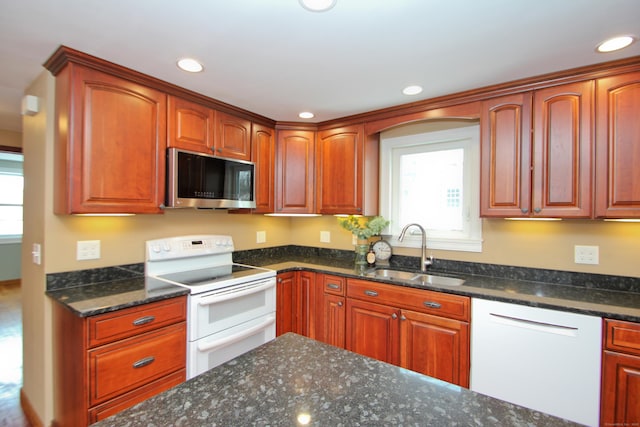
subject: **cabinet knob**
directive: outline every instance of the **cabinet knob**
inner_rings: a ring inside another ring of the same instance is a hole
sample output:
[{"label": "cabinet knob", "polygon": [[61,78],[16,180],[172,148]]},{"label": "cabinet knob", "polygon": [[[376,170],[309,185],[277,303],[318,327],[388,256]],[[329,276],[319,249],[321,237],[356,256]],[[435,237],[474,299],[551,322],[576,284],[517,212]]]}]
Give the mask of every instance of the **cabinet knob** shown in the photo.
[{"label": "cabinet knob", "polygon": [[403,321],[406,320],[406,316],[402,315],[401,315],[400,319]]},{"label": "cabinet knob", "polygon": [[398,317],[396,313],[393,313],[391,316],[392,319],[397,319],[397,317]]},{"label": "cabinet knob", "polygon": [[534,212],[536,213],[540,213],[541,212],[541,208],[534,208]]},{"label": "cabinet knob", "polygon": [[343,302],[341,301],[340,300],[337,304],[338,307],[342,307],[343,306]]},{"label": "cabinet knob", "polygon": [[527,209],[529,208],[521,208],[521,212],[524,214],[527,214],[529,210]]}]

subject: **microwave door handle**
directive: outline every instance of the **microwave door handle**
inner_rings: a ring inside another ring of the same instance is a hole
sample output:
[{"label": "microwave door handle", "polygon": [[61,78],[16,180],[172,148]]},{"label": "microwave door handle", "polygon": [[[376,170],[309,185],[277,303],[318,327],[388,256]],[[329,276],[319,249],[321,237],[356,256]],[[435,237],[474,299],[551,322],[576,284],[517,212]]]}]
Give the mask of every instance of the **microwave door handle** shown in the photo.
[{"label": "microwave door handle", "polygon": [[215,349],[217,350],[228,346],[245,339],[245,338],[255,334],[256,333],[275,323],[275,316],[269,316],[265,321],[244,331],[241,333],[217,340],[204,344],[198,344],[198,351],[203,352],[209,351]]},{"label": "microwave door handle", "polygon": [[265,290],[275,286],[275,284],[272,280],[262,285],[248,288],[241,291],[235,292],[231,292],[220,295],[213,295],[209,297],[204,297],[198,300],[198,304],[201,306],[211,305],[217,303],[233,299],[242,297]]}]

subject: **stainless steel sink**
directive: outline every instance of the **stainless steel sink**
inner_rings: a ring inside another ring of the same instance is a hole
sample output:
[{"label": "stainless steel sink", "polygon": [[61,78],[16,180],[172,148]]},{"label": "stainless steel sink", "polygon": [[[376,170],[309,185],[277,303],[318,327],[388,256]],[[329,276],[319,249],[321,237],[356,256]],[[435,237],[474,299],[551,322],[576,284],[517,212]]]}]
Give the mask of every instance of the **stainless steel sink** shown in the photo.
[{"label": "stainless steel sink", "polygon": [[410,282],[416,284],[442,286],[459,286],[463,284],[465,280],[456,278],[450,277],[427,274],[410,272],[390,269],[376,269],[368,275],[378,278],[383,278],[391,280]]},{"label": "stainless steel sink", "polygon": [[420,274],[410,281],[413,282],[420,283],[425,285],[448,286],[458,286],[462,285],[465,281],[461,279],[451,277],[431,275],[427,274]]},{"label": "stainless steel sink", "polygon": [[379,278],[395,279],[400,280],[406,280],[410,281],[416,278],[419,274],[404,271],[388,269],[378,269],[373,272],[372,275]]}]

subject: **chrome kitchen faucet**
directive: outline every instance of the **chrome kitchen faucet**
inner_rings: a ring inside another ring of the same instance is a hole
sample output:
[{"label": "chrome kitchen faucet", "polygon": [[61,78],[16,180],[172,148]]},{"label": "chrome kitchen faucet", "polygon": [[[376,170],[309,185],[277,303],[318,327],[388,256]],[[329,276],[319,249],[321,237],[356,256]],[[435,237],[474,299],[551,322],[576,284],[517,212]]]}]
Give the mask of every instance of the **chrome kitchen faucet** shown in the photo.
[{"label": "chrome kitchen faucet", "polygon": [[421,247],[422,245],[421,256],[421,272],[426,273],[427,269],[433,262],[433,257],[427,257],[426,237],[426,233],[424,228],[420,225],[416,223],[410,223],[403,228],[398,238],[398,241],[403,241],[406,232],[409,227],[414,226],[420,229],[422,236],[422,242]]}]

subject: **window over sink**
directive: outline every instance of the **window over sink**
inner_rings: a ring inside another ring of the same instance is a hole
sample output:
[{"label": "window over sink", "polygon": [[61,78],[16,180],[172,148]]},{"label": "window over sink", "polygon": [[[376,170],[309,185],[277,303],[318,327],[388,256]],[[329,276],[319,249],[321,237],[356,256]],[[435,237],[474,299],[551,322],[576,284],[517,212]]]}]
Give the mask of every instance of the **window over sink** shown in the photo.
[{"label": "window over sink", "polygon": [[391,241],[394,246],[421,247],[421,237],[417,228],[413,227],[403,241],[399,242],[397,238],[403,226],[412,223],[418,223],[426,229],[428,248],[435,249],[482,252],[482,225],[479,214],[480,132],[478,122],[452,121],[439,121],[406,126],[401,129],[381,133],[380,213],[392,222],[385,234],[393,235]]}]

